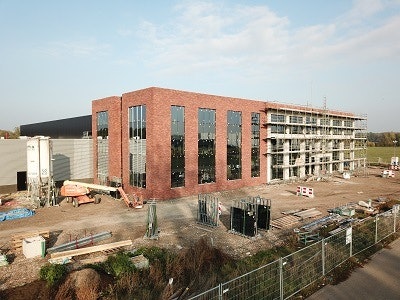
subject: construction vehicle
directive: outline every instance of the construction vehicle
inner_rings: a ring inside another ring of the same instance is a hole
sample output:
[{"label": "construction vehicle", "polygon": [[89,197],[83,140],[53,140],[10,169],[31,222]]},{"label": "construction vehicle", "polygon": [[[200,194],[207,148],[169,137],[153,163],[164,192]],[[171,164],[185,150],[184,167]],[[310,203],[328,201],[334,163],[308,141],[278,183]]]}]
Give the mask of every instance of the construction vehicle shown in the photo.
[{"label": "construction vehicle", "polygon": [[121,186],[117,187],[112,187],[101,185],[65,180],[60,190],[61,196],[67,197],[67,203],[72,202],[73,206],[77,208],[80,204],[89,203],[93,203],[98,204],[101,200],[101,195],[107,194],[111,195],[116,198],[120,198],[118,196],[122,198],[127,206],[133,208],[140,208],[143,206],[143,202],[142,198],[137,196],[133,195],[133,200],[127,195]]}]

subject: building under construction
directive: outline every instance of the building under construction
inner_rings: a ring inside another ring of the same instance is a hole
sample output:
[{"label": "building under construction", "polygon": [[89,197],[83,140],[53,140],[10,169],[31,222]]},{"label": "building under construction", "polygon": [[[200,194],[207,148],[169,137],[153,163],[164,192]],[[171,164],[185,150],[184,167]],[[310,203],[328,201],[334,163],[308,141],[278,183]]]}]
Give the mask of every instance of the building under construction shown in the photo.
[{"label": "building under construction", "polygon": [[148,199],[152,198],[165,199],[278,182],[305,178],[314,176],[318,178],[344,172],[364,172],[366,161],[366,117],[344,112],[328,110],[325,103],[323,108],[317,108],[210,95],[152,87],[115,96],[92,101],[92,122],[94,171],[95,183],[106,184],[118,179],[128,193],[137,193]]}]

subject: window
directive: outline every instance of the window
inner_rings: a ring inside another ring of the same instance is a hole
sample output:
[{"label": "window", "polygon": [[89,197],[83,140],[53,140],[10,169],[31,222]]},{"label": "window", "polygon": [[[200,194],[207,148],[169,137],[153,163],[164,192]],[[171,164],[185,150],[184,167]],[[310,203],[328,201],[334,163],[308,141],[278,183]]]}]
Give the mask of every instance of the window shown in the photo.
[{"label": "window", "polygon": [[353,121],[351,120],[344,120],[344,127],[348,127],[352,128],[353,126]]},{"label": "window", "polygon": [[320,120],[320,125],[323,126],[330,126],[330,120],[327,118],[323,118],[321,119]]},{"label": "window", "polygon": [[103,139],[108,138],[108,111],[97,112],[97,136],[103,138]]},{"label": "window", "polygon": [[273,124],[269,126],[271,127],[271,133],[281,134],[285,133],[285,129],[284,125],[277,125]]},{"label": "window", "polygon": [[293,134],[302,134],[303,132],[302,127],[300,126],[290,126],[290,133]]},{"label": "window", "polygon": [[242,128],[241,130],[242,123],[242,119],[241,112],[235,111],[228,111],[227,116],[227,179],[229,180],[240,179],[242,174],[241,173],[242,164],[241,161],[241,150]]},{"label": "window", "polygon": [[317,128],[315,127],[306,127],[306,134],[317,134]]},{"label": "window", "polygon": [[198,111],[198,183],[200,184],[214,182],[216,181],[215,174],[216,136],[216,111],[211,109],[201,108]]},{"label": "window", "polygon": [[185,108],[181,106],[171,106],[171,187],[181,187],[185,185],[185,120]]},{"label": "window", "polygon": [[303,123],[303,117],[299,116],[291,116],[290,115],[289,120],[290,123],[301,124]]},{"label": "window", "polygon": [[108,140],[108,111],[101,111],[103,112],[98,112],[96,116],[97,130],[97,178],[100,184],[104,185],[108,184],[108,161],[109,157],[108,153],[109,149]]},{"label": "window", "polygon": [[260,175],[260,114],[258,113],[252,113],[251,116],[251,176],[254,177],[259,177]]},{"label": "window", "polygon": [[340,120],[333,120],[332,122],[333,126],[342,126],[342,121]]},{"label": "window", "polygon": [[273,154],[275,155],[271,155],[271,179],[283,179],[283,171],[282,167],[283,163],[283,154]]},{"label": "window", "polygon": [[307,116],[306,119],[306,124],[310,124],[315,125],[317,124],[317,118],[315,117]]},{"label": "window", "polygon": [[140,106],[136,106],[128,108],[129,118],[129,161],[130,183],[133,186],[144,188],[146,187],[146,108],[145,104]]},{"label": "window", "polygon": [[271,122],[274,123],[284,123],[285,121],[285,115],[279,114],[271,114]]}]

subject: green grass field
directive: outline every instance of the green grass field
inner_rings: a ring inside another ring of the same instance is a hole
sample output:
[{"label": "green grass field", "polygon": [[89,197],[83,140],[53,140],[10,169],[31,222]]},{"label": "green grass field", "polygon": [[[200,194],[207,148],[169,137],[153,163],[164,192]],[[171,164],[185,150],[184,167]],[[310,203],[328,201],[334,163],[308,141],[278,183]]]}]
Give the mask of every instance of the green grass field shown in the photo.
[{"label": "green grass field", "polygon": [[400,147],[396,147],[396,149],[393,148],[395,147],[368,147],[367,150],[367,161],[370,163],[377,163],[390,164],[391,161],[391,157],[393,157],[395,152],[395,156],[400,156]]}]

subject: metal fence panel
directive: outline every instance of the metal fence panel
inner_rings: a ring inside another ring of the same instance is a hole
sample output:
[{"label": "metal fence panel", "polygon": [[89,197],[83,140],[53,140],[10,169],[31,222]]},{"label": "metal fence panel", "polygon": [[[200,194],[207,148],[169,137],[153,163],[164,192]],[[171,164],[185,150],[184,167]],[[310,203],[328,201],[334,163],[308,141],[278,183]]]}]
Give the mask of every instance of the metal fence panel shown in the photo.
[{"label": "metal fence panel", "polygon": [[226,300],[237,299],[237,300],[242,299],[279,299],[280,295],[280,274],[279,261],[275,261],[232,280],[222,284],[222,299]]},{"label": "metal fence panel", "polygon": [[220,285],[209,290],[195,296],[188,298],[190,300],[219,300],[220,298]]},{"label": "metal fence panel", "polygon": [[276,261],[245,274],[203,293],[189,299],[203,300],[260,299],[286,299],[297,293],[310,284],[319,279],[352,256],[365,250],[400,229],[400,206],[373,218],[369,218],[354,224],[351,228],[340,231],[335,234]]},{"label": "metal fence panel", "polygon": [[352,255],[359,253],[375,244],[375,235],[376,225],[375,218],[370,218],[358,223],[352,227]]},{"label": "metal fence panel", "polygon": [[322,276],[323,272],[322,259],[322,242],[320,241],[289,255],[283,258],[282,257],[283,277],[283,298],[287,298],[293,295]]},{"label": "metal fence panel", "polygon": [[346,241],[346,228],[345,230],[339,232],[332,236],[324,239],[324,254],[325,270],[325,274],[329,272],[349,258],[351,254],[351,242]]},{"label": "metal fence panel", "polygon": [[377,223],[377,241],[380,241],[394,232],[394,225],[393,227],[394,221],[394,214],[390,211],[385,213],[378,215],[376,219]]}]

